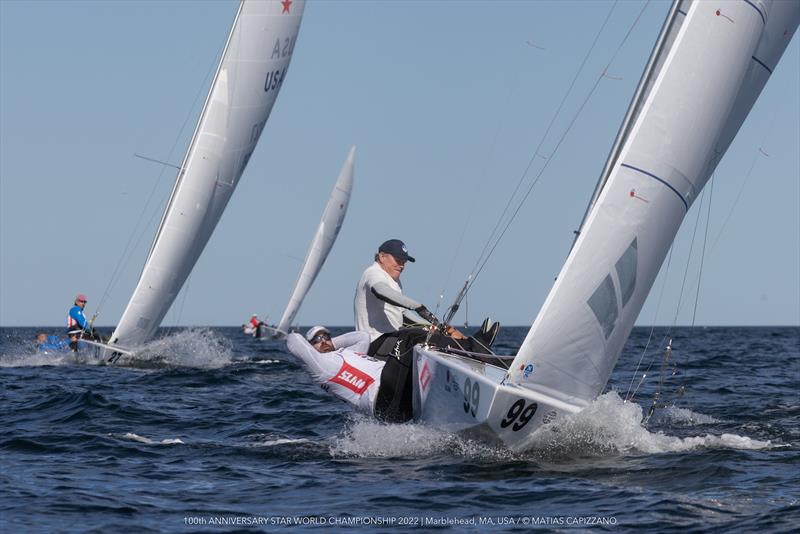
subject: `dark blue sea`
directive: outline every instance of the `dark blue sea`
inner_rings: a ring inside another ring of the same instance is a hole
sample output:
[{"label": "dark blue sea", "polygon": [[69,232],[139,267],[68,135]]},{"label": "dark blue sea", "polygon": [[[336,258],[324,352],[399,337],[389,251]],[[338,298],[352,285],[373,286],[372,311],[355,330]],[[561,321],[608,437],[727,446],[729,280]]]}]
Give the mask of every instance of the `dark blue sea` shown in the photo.
[{"label": "dark blue sea", "polygon": [[[61,333],[59,328],[2,328],[0,343],[0,532],[135,532],[412,531],[642,530],[660,532],[795,532],[800,519],[800,327],[651,329],[635,328],[609,384],[609,391],[582,413],[553,423],[558,426],[529,451],[514,453],[417,424],[385,425],[358,415],[315,385],[281,342],[244,337],[237,328],[163,330],[142,356],[110,367],[69,355],[37,355],[32,341],[36,332]],[[514,353],[528,329],[503,328],[495,348],[501,353]],[[661,379],[661,402],[645,426],[643,421]],[[662,367],[663,341],[672,337],[672,358]],[[634,402],[622,402],[631,386],[638,389]]]}]

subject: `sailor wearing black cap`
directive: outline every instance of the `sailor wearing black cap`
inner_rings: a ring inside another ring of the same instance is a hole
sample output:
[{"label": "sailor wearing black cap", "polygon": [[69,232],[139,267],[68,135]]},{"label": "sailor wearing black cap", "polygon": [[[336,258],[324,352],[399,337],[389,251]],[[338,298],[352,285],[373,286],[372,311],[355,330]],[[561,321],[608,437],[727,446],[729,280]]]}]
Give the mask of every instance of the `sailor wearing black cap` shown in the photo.
[{"label": "sailor wearing black cap", "polygon": [[426,325],[436,322],[435,316],[423,305],[403,295],[400,277],[407,262],[416,262],[409,254],[406,245],[398,239],[390,239],[381,244],[374,258],[375,262],[364,271],[356,289],[354,301],[355,326],[356,330],[368,332],[372,341],[383,334],[396,331],[404,326],[404,316],[409,323]]}]

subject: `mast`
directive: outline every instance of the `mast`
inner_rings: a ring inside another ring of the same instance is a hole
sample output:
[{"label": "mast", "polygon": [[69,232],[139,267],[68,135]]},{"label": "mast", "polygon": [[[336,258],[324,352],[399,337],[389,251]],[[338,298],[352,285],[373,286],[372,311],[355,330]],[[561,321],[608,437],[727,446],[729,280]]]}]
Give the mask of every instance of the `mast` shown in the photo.
[{"label": "mast", "polygon": [[203,105],[200,116],[197,122],[187,149],[182,162],[180,166],[172,189],[158,227],[153,239],[144,264],[142,270],[143,271],[152,254],[161,234],[162,229],[167,216],[170,212],[176,193],[180,187],[185,172],[186,164],[194,148],[198,132],[205,118],[210,100],[220,74],[229,45],[240,16],[245,0],[241,0],[232,24],[220,59]]},{"label": "mast", "polygon": [[266,123],[288,70],[304,9],[304,0],[295,0],[291,2],[243,0],[239,7],[210,89],[138,282],[112,338],[112,343],[133,347],[151,339],[192,270],[215,228],[253,152]]},{"label": "mast", "polygon": [[585,211],[573,241],[573,247],[584,226],[589,213],[597,200],[610,175],[611,170],[618,159],[619,153],[629,134],[631,127],[641,108],[650,88],[657,69],[667,48],[679,27],[678,16],[683,17],[687,13],[679,8],[692,0],[674,0],[660,32],[627,111],[611,149],[594,191]]}]

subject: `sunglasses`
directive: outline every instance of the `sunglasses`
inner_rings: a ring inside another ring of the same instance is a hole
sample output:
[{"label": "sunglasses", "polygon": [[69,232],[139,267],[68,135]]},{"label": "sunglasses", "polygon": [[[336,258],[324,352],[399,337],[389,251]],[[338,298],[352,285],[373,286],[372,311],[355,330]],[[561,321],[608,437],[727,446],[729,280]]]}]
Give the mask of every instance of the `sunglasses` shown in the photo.
[{"label": "sunglasses", "polygon": [[83,303],[84,303],[84,304],[88,301],[84,300],[79,300],[76,302]]},{"label": "sunglasses", "polygon": [[332,340],[330,335],[326,333],[322,333],[315,336],[309,341],[313,345],[317,344],[323,341],[328,341]]}]

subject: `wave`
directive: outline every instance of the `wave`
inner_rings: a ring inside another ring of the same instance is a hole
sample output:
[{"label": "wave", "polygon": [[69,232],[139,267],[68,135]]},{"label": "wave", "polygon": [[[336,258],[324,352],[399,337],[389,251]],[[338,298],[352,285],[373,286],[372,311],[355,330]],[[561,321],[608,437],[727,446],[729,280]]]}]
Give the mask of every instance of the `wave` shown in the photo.
[{"label": "wave", "polygon": [[114,365],[151,368],[176,367],[189,367],[210,369],[223,367],[233,362],[233,348],[230,340],[216,335],[212,330],[205,328],[190,328],[147,343],[140,347],[136,347],[132,356],[123,355],[116,361]]},{"label": "wave", "polygon": [[[117,366],[148,369],[159,368],[187,367],[207,369],[213,369],[223,367],[233,362],[233,345],[229,339],[216,335],[212,330],[205,328],[192,328],[175,333],[134,348],[134,355],[122,355],[113,364]],[[73,365],[108,365],[107,360],[94,349],[87,347],[76,353],[68,350],[43,353],[37,351],[33,342],[24,341],[14,346],[12,352],[0,355],[0,367],[68,366]]]},{"label": "wave", "polygon": [[[770,441],[762,441],[738,435],[725,433],[720,435],[708,434],[700,436],[679,437],[667,435],[660,431],[650,431],[643,424],[643,408],[637,404],[624,402],[615,391],[601,396],[581,412],[564,417],[532,434],[526,450],[555,452],[569,456],[591,456],[613,454],[653,454],[684,451],[695,449],[741,449],[756,450],[774,447]],[[705,424],[716,422],[714,418],[682,409],[675,408],[667,412],[664,420],[682,423],[691,420]]]},{"label": "wave", "polygon": [[43,353],[37,352],[33,344],[25,344],[27,345],[9,354],[3,354],[0,358],[0,367],[32,367],[55,366],[78,365],[104,365],[104,362],[85,354],[66,351],[62,352],[60,351]]},{"label": "wave", "polygon": [[247,446],[256,447],[268,447],[282,445],[305,444],[313,442],[306,438],[297,438],[277,437],[272,434],[259,434],[261,435],[252,436],[252,442]]},{"label": "wave", "polygon": [[[583,411],[563,418],[534,432],[521,451],[511,451],[499,445],[491,444],[416,423],[398,424],[385,424],[361,415],[353,415],[342,434],[331,440],[330,451],[332,456],[359,457],[405,457],[444,454],[489,460],[559,461],[590,457],[613,457],[623,455],[654,454],[685,451],[695,449],[733,449],[756,450],[778,447],[773,443],[729,433],[680,437],[668,435],[660,431],[650,431],[644,426],[642,406],[623,401],[616,392],[609,392],[600,397]],[[662,420],[682,424],[710,424],[718,422],[715,418],[680,408],[666,410]]]},{"label": "wave", "polygon": [[682,424],[691,426],[696,425],[705,425],[725,422],[714,417],[693,411],[689,409],[672,406],[668,406],[659,412],[656,412],[658,421],[662,421],[674,424]]},{"label": "wave", "polygon": [[172,438],[164,439],[160,441],[155,441],[146,437],[141,436],[137,434],[128,432],[121,436],[120,438],[134,441],[145,444],[152,445],[166,445],[185,444],[182,440],[178,438]]}]

